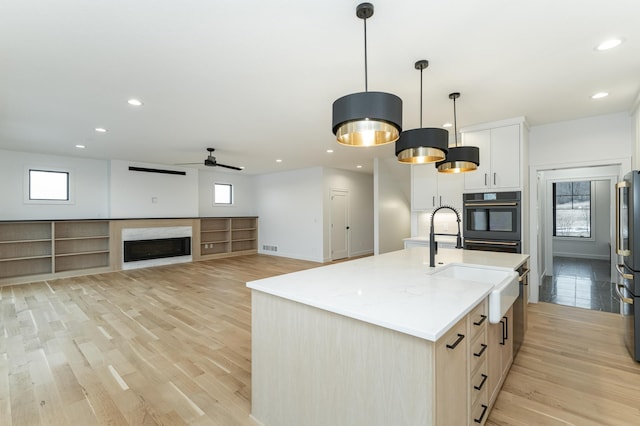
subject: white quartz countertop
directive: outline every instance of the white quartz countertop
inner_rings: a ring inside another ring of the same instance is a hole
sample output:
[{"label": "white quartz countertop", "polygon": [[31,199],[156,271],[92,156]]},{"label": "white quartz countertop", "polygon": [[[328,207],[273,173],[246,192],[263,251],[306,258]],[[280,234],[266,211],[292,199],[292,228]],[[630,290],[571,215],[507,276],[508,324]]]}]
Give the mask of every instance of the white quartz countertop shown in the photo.
[{"label": "white quartz countertop", "polygon": [[[246,283],[249,288],[270,294],[429,340],[435,341],[486,297],[494,287],[490,284],[432,276],[428,273],[435,269],[429,267],[429,248],[417,247],[278,276]],[[527,260],[527,255],[439,248],[436,264],[463,263],[515,269]]]}]

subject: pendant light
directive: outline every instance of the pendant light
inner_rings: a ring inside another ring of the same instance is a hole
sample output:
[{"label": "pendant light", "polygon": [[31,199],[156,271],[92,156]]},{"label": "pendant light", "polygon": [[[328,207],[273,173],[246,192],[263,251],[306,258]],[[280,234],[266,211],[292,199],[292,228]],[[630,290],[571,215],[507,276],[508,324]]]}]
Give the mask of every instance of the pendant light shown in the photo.
[{"label": "pendant light", "polygon": [[420,70],[420,128],[402,132],[396,144],[396,155],[399,162],[406,164],[423,164],[436,162],[444,160],[448,150],[448,131],[441,128],[422,128],[423,81],[422,79],[423,71],[429,64],[427,60],[420,60],[415,63],[415,68]]},{"label": "pendant light", "polygon": [[398,138],[402,129],[402,100],[396,95],[380,92],[368,92],[367,43],[366,20],[374,14],[374,6],[370,3],[362,3],[356,7],[356,16],[364,21],[365,92],[354,93],[337,99],[333,104],[333,111],[332,130],[340,144],[351,146],[375,146],[395,142]]},{"label": "pendant light", "polygon": [[458,146],[457,120],[456,113],[456,99],[460,97],[460,93],[457,92],[449,94],[449,98],[453,100],[454,110],[455,147],[450,147],[445,160],[440,162],[436,163],[436,167],[440,173],[457,173],[475,171],[480,164],[479,159],[479,148],[474,146]]}]

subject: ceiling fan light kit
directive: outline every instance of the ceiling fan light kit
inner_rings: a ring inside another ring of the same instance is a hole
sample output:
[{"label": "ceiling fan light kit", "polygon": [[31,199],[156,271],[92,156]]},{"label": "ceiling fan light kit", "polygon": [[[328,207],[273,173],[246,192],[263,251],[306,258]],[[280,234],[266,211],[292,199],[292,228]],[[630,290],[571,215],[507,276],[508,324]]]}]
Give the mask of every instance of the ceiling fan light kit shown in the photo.
[{"label": "ceiling fan light kit", "polygon": [[332,130],[339,144],[350,146],[377,146],[394,142],[399,138],[402,127],[402,100],[397,96],[389,93],[368,91],[367,46],[366,20],[374,14],[374,6],[370,3],[360,3],[356,9],[356,16],[364,21],[365,84],[365,91],[344,96],[338,99],[333,103]]},{"label": "ceiling fan light kit", "polygon": [[454,110],[455,147],[450,147],[445,160],[437,163],[436,164],[437,171],[443,173],[459,173],[475,171],[480,164],[479,159],[479,148],[474,146],[458,146],[456,103],[455,105],[456,99],[460,97],[460,92],[455,92],[450,94],[448,98],[453,100]]},{"label": "ceiling fan light kit", "polygon": [[448,143],[449,135],[447,130],[440,128],[422,128],[422,100],[423,96],[422,85],[422,78],[423,70],[428,67],[429,63],[426,59],[415,62],[415,68],[420,71],[420,128],[402,132],[396,144],[396,155],[399,162],[406,164],[423,164],[432,163],[444,160],[448,150]]}]

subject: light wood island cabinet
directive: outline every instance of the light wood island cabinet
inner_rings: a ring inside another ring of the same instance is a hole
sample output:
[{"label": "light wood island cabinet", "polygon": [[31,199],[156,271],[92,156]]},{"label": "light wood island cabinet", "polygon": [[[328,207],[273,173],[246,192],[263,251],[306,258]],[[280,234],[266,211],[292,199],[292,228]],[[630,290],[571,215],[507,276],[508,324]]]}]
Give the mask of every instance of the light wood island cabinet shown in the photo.
[{"label": "light wood island cabinet", "polygon": [[[391,424],[460,425],[484,423],[488,406],[486,385],[472,382],[478,371],[486,375],[486,314],[487,304],[485,300],[434,342],[261,292],[252,290],[252,416],[264,425],[304,425],[349,424],[385,425]],[[480,391],[473,391],[475,385]]]}]

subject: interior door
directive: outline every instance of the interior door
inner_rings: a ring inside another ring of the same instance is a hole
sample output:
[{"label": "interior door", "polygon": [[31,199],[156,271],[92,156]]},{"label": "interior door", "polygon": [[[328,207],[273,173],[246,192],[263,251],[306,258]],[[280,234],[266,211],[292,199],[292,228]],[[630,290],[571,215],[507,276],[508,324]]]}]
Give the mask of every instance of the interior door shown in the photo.
[{"label": "interior door", "polygon": [[349,193],[345,190],[331,190],[331,259],[336,260],[345,258],[349,256],[349,223],[348,200]]}]

